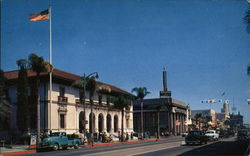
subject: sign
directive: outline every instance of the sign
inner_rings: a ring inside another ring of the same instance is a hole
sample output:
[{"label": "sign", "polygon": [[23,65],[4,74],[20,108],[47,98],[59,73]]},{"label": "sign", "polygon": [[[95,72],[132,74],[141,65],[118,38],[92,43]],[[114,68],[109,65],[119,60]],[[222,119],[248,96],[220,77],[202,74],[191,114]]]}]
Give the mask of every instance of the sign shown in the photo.
[{"label": "sign", "polygon": [[36,145],[36,136],[35,135],[31,135],[30,144],[31,145]]},{"label": "sign", "polygon": [[88,124],[88,120],[82,120],[82,125],[84,125]]}]

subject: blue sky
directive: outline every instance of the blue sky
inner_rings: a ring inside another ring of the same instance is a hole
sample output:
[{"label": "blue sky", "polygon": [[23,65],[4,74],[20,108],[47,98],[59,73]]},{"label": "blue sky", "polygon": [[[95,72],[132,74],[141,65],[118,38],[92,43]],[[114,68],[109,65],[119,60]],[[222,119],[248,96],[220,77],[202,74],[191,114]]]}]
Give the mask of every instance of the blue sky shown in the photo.
[{"label": "blue sky", "polygon": [[[162,68],[167,67],[168,88],[172,91],[172,96],[189,104],[192,109],[200,109],[211,108],[206,104],[201,104],[200,101],[211,98],[218,99],[231,100],[230,107],[234,104],[245,117],[245,122],[250,122],[250,108],[245,100],[250,97],[250,77],[246,75],[246,67],[250,59],[250,35],[246,31],[246,26],[242,20],[249,5],[245,0],[130,0],[123,1],[109,0],[25,0],[3,0],[2,13],[2,67],[5,71],[17,69],[16,60],[27,57],[30,53],[34,52],[49,60],[49,21],[32,22],[28,20],[30,14],[37,13],[48,8],[50,2],[52,6],[53,44],[53,63],[56,68],[81,75],[95,71],[99,71],[100,81],[115,85],[130,92],[133,87],[146,86],[151,93],[147,98],[159,98],[159,90],[162,90]],[[221,111],[222,103],[217,103],[210,105],[217,111]],[[226,96],[220,96],[224,91]]]}]

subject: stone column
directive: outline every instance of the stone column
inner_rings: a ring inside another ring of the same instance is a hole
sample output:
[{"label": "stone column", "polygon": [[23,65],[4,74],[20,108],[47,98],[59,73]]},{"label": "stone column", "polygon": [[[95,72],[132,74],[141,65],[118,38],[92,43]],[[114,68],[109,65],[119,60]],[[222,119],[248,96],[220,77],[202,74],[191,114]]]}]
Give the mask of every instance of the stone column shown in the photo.
[{"label": "stone column", "polygon": [[98,115],[100,114],[95,113],[97,114],[94,113],[95,118],[93,119],[95,119],[94,126],[94,131],[95,133],[98,132],[98,124],[99,116]]},{"label": "stone column", "polygon": [[86,120],[89,122],[85,125],[86,127],[86,131],[89,132],[90,132],[90,122],[89,118],[90,120],[89,116],[89,112],[86,112],[86,116],[85,114]]},{"label": "stone column", "polygon": [[169,111],[167,112],[168,118],[168,132],[171,132],[171,127],[172,129],[171,124],[171,115]]},{"label": "stone column", "polygon": [[176,113],[173,113],[173,134],[176,135]]},{"label": "stone column", "polygon": [[104,114],[103,117],[103,131],[107,133],[107,114]]}]

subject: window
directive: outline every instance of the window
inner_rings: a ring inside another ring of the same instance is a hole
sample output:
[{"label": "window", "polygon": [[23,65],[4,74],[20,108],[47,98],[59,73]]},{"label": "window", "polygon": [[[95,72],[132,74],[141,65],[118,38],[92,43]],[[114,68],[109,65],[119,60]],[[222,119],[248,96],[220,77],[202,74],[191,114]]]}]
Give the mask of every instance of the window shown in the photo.
[{"label": "window", "polygon": [[110,98],[111,97],[107,96],[107,104],[109,107],[110,103]]},{"label": "window", "polygon": [[102,95],[100,95],[98,97],[100,107],[102,104]]},{"label": "window", "polygon": [[64,130],[65,126],[65,114],[60,114],[60,128],[63,128]]},{"label": "window", "polygon": [[64,97],[65,93],[65,87],[59,87],[59,96]]}]

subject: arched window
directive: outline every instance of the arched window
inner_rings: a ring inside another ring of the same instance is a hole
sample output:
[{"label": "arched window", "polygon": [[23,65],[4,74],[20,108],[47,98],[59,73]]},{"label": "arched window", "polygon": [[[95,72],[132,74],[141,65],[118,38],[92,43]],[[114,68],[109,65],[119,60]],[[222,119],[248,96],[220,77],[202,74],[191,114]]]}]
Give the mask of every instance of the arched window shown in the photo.
[{"label": "arched window", "polygon": [[85,118],[85,114],[82,110],[79,115],[79,132],[82,133],[84,132],[85,126],[86,126],[84,122]]},{"label": "arched window", "polygon": [[92,121],[91,113],[89,115],[89,132],[92,133],[92,123],[93,121],[93,134],[95,130],[95,115],[93,112],[93,119]]},{"label": "arched window", "polygon": [[106,120],[107,132],[110,133],[111,131],[111,123],[112,121],[111,116],[112,115],[108,114]]},{"label": "arched window", "polygon": [[114,132],[118,132],[118,116],[116,114],[114,117]]},{"label": "arched window", "polygon": [[101,132],[103,131],[103,122],[104,118],[103,120],[103,114],[99,114],[98,119],[98,131]]}]

